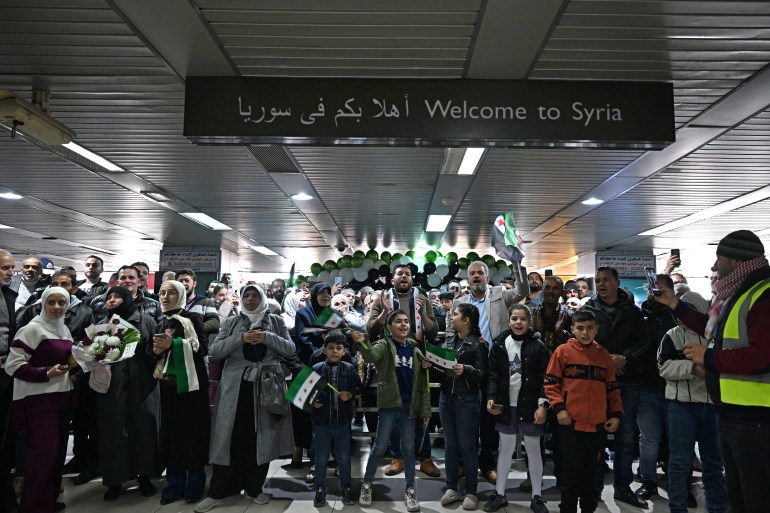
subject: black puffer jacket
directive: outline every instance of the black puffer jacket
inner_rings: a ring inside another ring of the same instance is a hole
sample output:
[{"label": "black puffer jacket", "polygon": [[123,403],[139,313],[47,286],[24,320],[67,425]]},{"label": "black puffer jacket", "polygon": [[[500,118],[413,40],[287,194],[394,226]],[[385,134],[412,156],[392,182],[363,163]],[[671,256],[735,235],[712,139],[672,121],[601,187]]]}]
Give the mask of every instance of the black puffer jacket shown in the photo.
[{"label": "black puffer jacket", "polygon": [[465,339],[461,339],[455,334],[445,341],[443,348],[456,350],[457,362],[464,365],[463,373],[458,377],[452,369],[447,369],[434,365],[431,369],[431,374],[435,372],[441,375],[441,392],[446,394],[463,395],[475,394],[484,388],[488,375],[488,359],[489,353],[487,344],[479,339],[477,335],[469,334]]},{"label": "black puffer jacket", "polygon": [[597,319],[598,331],[596,342],[606,349],[610,354],[621,355],[626,358],[626,365],[623,374],[616,377],[619,384],[640,384],[643,366],[643,361],[649,349],[649,338],[647,328],[642,312],[624,290],[618,289],[618,301],[613,305],[607,305],[598,296],[589,300],[584,307],[593,312]]},{"label": "black puffer jacket", "polygon": [[[551,354],[542,341],[539,334],[531,330],[523,341],[521,350],[522,376],[521,386],[517,400],[517,413],[520,421],[533,422],[539,399],[545,399],[544,380]],[[512,334],[510,329],[503,332],[496,338],[490,350],[489,365],[488,399],[492,399],[495,403],[503,405],[502,413],[494,417],[498,423],[510,423],[511,413],[509,392],[510,382],[510,360],[505,344],[506,338]]]}]

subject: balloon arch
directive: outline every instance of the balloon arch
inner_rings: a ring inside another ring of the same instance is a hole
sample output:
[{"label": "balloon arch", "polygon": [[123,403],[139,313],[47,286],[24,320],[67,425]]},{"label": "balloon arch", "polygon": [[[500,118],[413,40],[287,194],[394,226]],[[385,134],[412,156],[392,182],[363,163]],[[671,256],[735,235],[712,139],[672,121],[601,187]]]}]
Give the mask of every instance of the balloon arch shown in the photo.
[{"label": "balloon arch", "polygon": [[357,286],[373,286],[379,278],[384,277],[388,284],[394,268],[398,265],[407,265],[411,268],[414,284],[424,288],[436,288],[451,281],[467,278],[467,267],[474,261],[482,261],[489,267],[490,281],[495,285],[505,278],[511,277],[513,270],[511,265],[488,254],[480,256],[475,252],[470,252],[460,258],[454,251],[443,254],[434,250],[429,250],[421,254],[412,251],[391,254],[388,250],[380,253],[372,249],[367,252],[359,250],[350,255],[344,255],[336,261],[328,260],[323,263],[313,263],[310,268],[312,276],[297,276],[298,282],[307,280],[331,283],[338,277],[342,277],[342,283]]}]

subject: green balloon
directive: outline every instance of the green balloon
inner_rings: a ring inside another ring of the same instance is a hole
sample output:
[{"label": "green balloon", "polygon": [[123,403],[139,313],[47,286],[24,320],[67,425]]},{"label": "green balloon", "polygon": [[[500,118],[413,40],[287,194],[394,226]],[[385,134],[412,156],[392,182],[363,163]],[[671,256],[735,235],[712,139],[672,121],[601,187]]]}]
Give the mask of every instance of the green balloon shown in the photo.
[{"label": "green balloon", "polygon": [[365,257],[373,262],[376,262],[379,258],[378,252],[372,249],[367,252],[366,253]]},{"label": "green balloon", "polygon": [[312,273],[314,276],[318,276],[318,274],[324,270],[324,268],[323,264],[319,263],[316,262],[311,265],[310,269]]},{"label": "green balloon", "polygon": [[350,268],[352,264],[352,257],[349,255],[343,255],[338,261],[338,268],[341,269],[346,268]]},{"label": "green balloon", "polygon": [[450,265],[457,263],[458,259],[458,257],[457,253],[453,252],[448,252],[445,256],[445,257],[449,266]]},{"label": "green balloon", "polygon": [[470,263],[469,259],[462,257],[464,258],[460,258],[457,260],[457,264],[461,270],[466,270],[468,267]]},{"label": "green balloon", "polygon": [[415,258],[415,251],[411,250],[410,250],[405,253],[405,256],[409,257],[413,259]]},{"label": "green balloon", "polygon": [[358,257],[362,258],[361,259],[365,258],[365,254],[364,251],[360,250],[358,250],[354,252],[353,256]]},{"label": "green balloon", "polygon": [[307,280],[307,279],[305,276],[301,275],[294,277],[294,283],[292,284],[290,284],[290,286],[294,286],[294,284],[298,284],[297,285]]},{"label": "green balloon", "polygon": [[330,272],[336,269],[337,269],[337,264],[335,261],[331,260],[327,260],[324,264],[324,270]]},{"label": "green balloon", "polygon": [[435,262],[438,257],[436,251],[430,250],[426,252],[425,257],[426,262]]},{"label": "green balloon", "polygon": [[400,253],[394,253],[392,256],[391,261],[399,261],[404,255]]},{"label": "green balloon", "polygon": [[471,251],[473,252],[469,252],[466,256],[467,259],[472,263],[472,262],[480,260],[480,255],[479,257],[478,253]]},{"label": "green balloon", "polygon": [[491,255],[486,254],[488,255],[484,255],[481,259],[489,268],[492,268],[495,264],[495,258]]},{"label": "green balloon", "polygon": [[380,259],[384,262],[389,265],[391,262],[392,257],[390,252],[388,251],[383,251],[380,255]]},{"label": "green balloon", "polygon": [[351,263],[352,268],[358,268],[362,266],[364,260],[363,256],[356,255],[354,254],[352,258]]},{"label": "green balloon", "polygon": [[497,269],[501,269],[507,267],[508,264],[503,260],[502,261],[501,259],[496,261],[495,266]]}]

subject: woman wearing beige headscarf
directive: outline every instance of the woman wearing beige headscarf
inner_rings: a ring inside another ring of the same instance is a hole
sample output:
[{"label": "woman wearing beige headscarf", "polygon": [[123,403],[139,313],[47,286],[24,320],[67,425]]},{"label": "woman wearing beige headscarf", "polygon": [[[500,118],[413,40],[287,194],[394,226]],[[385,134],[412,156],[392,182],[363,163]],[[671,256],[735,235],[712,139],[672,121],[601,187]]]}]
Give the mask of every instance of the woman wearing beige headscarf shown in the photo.
[{"label": "woman wearing beige headscarf", "polygon": [[160,501],[162,505],[184,498],[187,503],[198,502],[203,494],[206,478],[204,468],[208,461],[210,422],[208,399],[208,379],[204,361],[207,350],[207,338],[204,331],[203,320],[199,314],[192,314],[184,309],[186,296],[183,284],[171,279],[161,285],[159,296],[163,317],[157,327],[151,351],[157,359],[154,375],[160,380],[161,406],[160,452],[161,462],[166,468],[167,487],[163,490]]}]

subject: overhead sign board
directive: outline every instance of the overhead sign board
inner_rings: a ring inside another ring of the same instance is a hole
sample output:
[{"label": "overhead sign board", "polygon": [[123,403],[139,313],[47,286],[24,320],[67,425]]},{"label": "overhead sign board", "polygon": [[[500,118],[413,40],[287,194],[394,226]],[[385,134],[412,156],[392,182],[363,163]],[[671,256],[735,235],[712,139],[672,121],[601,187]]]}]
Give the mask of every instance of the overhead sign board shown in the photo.
[{"label": "overhead sign board", "polygon": [[596,255],[596,270],[600,267],[612,267],[616,269],[620,278],[646,278],[646,267],[656,268],[656,260],[655,256],[649,255]]},{"label": "overhead sign board", "polygon": [[167,250],[165,249],[161,251],[160,260],[160,270],[165,271],[177,271],[184,268],[189,268],[196,272],[220,272],[221,250]]},{"label": "overhead sign board", "polygon": [[639,82],[448,80],[297,79],[242,77],[188,77],[186,83],[184,135],[197,144],[364,145],[522,147],[582,147],[636,149],[660,149],[675,141],[672,84]]}]

